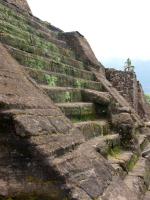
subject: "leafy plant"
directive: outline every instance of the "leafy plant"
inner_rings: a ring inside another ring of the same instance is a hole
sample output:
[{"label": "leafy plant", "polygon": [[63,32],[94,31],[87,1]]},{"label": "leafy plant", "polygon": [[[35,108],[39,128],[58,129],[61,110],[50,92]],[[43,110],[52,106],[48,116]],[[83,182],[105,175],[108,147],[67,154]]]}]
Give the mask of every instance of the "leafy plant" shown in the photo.
[{"label": "leafy plant", "polygon": [[76,84],[77,88],[81,88],[82,86],[82,85],[81,81],[77,80],[76,79]]},{"label": "leafy plant", "polygon": [[48,75],[46,73],[45,77],[46,81],[49,86],[55,87],[57,82],[57,77]]},{"label": "leafy plant", "polygon": [[120,146],[116,146],[112,148],[109,150],[109,155],[112,155],[110,156],[115,157],[121,153],[121,149]]},{"label": "leafy plant", "polygon": [[71,102],[71,96],[69,92],[67,91],[65,94],[65,101],[67,102]]}]

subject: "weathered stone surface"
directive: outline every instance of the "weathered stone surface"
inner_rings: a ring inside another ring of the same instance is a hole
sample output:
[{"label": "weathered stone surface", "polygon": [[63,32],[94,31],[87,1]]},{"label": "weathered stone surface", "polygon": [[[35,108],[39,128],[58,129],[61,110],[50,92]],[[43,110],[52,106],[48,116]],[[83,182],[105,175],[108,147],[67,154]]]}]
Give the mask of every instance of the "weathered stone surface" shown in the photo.
[{"label": "weathered stone surface", "polygon": [[136,111],[140,116],[146,120],[148,120],[150,117],[150,106],[147,104],[142,87],[138,80],[137,79],[136,74],[132,72],[129,72],[121,71],[113,69],[106,69],[106,77],[112,84],[120,93],[130,104]]},{"label": "weathered stone surface", "polygon": [[104,92],[99,92],[92,90],[84,89],[86,90],[82,90],[83,101],[84,100],[89,101],[100,104],[104,105],[108,105],[110,103],[111,99],[110,95],[108,94],[110,93]]},{"label": "weathered stone surface", "polygon": [[131,107],[129,102],[124,98],[123,97],[116,88],[114,88],[112,84],[102,75],[93,69],[91,69],[95,75],[98,81],[101,82],[102,85],[105,90],[113,97],[113,101],[116,102],[117,105],[118,103],[117,107],[130,107],[131,109],[131,115],[134,120],[138,126],[144,126],[144,124],[142,120],[135,110]]},{"label": "weathered stone surface", "polygon": [[[6,134],[4,138],[7,137],[10,128],[13,136],[11,140],[12,140],[11,150],[7,149],[8,152],[14,152],[14,154],[10,155],[3,160],[6,175],[4,176],[10,179],[10,185],[6,180],[4,186],[7,182],[6,192],[2,193],[2,195],[13,195],[17,192],[18,196],[21,192],[26,193],[35,192],[50,195],[46,190],[54,191],[56,195],[56,199],[62,199],[61,190],[56,184],[52,184],[53,180],[53,175],[46,170],[49,169],[53,170],[50,164],[46,165],[46,155],[53,156],[53,151],[57,156],[63,154],[70,149],[70,150],[84,141],[82,134],[77,130],[73,130],[71,122],[66,118],[58,108],[53,104],[51,100],[40,91],[37,86],[32,83],[21,67],[17,62],[13,60],[2,45],[0,45],[1,54],[0,55],[1,83],[1,94],[5,94],[7,98],[1,95],[1,109],[4,109],[1,113],[1,121],[4,127],[0,127],[5,130]],[[39,146],[36,136],[46,137],[44,141],[48,140],[48,135],[51,139],[52,146],[50,147],[48,143],[44,144],[43,146]],[[61,136],[63,134],[76,134],[76,138],[70,137],[66,138]],[[14,172],[13,165],[18,167],[19,178]],[[27,182],[28,177],[33,177],[33,187],[28,180]],[[6,140],[6,147],[11,144],[9,140]],[[50,136],[56,134],[60,134],[60,137],[52,137]],[[8,164],[10,165],[10,174],[8,175],[9,170],[7,168]],[[33,138],[29,139],[31,136],[35,136],[35,141]],[[38,173],[38,166],[42,166]],[[17,98],[12,94],[15,91]],[[40,182],[40,187],[35,181]],[[25,161],[21,164],[22,158]],[[21,84],[19,88],[18,82]],[[13,110],[9,109],[11,108],[16,108]],[[45,173],[43,170],[45,165]],[[45,181],[49,183],[45,185]],[[9,164],[8,159],[11,163]]]},{"label": "weathered stone surface", "polygon": [[76,56],[79,60],[83,61],[88,65],[90,65],[94,67],[99,70],[100,70],[101,73],[104,74],[104,68],[101,63],[99,63],[92,50],[87,40],[78,32],[68,32],[64,33],[61,33],[59,37],[64,40],[67,41],[68,45],[73,49],[76,54]]},{"label": "weathered stone surface", "polygon": [[[100,142],[101,144],[101,138],[96,138],[82,145],[76,150],[71,154],[69,155],[64,156],[64,158],[58,158],[53,161],[54,165],[60,170],[63,177],[67,177],[67,179],[71,181],[72,184],[78,186],[78,189],[85,191],[90,198],[98,198],[104,191],[107,187],[110,182],[111,182],[112,178],[115,173],[113,169],[101,155],[97,152],[96,152],[95,148]],[[78,197],[78,199],[82,199],[81,193],[78,191],[79,192]],[[88,161],[91,160],[90,162]]]},{"label": "weathered stone surface", "polygon": [[106,135],[110,133],[110,128],[108,122],[104,120],[99,120],[95,121],[88,121],[78,122],[74,123],[75,127],[79,128],[82,132],[86,140],[87,138],[87,140],[93,137],[102,136]]},{"label": "weathered stone surface", "polygon": [[145,197],[144,195],[144,200],[149,200],[150,198],[150,191],[146,192]]},{"label": "weathered stone surface", "polygon": [[[139,130],[139,126],[145,126],[135,110],[131,107],[129,103],[113,86],[105,77],[104,67],[97,60],[88,43],[84,37],[77,32],[73,33],[64,33],[59,29],[45,22],[43,22],[31,14],[25,1],[10,0],[6,1],[0,0],[0,40],[5,46],[0,45],[0,151],[0,198],[5,199],[12,198],[16,200],[27,200],[31,199],[44,200],[61,200],[68,199],[73,200],[112,199],[125,200],[136,199],[140,200],[148,186],[149,182],[149,169],[148,165],[142,165],[142,161],[140,156],[140,165],[135,164],[139,158],[141,149],[148,146],[143,137],[139,137],[139,133],[146,132],[147,139],[149,132],[147,126]],[[143,105],[144,101],[142,91],[139,86],[139,108]],[[134,83],[133,89],[136,94],[138,84]],[[22,66],[21,66],[8,54],[10,53]],[[134,107],[137,108],[137,102],[134,100]],[[120,178],[128,180],[125,184]],[[146,111],[140,109],[140,115]],[[136,181],[136,188],[133,188],[134,184]],[[62,111],[69,117],[65,117]],[[135,136],[136,132],[138,136],[138,140]],[[129,148],[126,152],[124,148]],[[136,190],[136,194],[132,193]],[[68,118],[72,119],[73,123]],[[10,52],[8,53],[5,48]]]},{"label": "weathered stone surface", "polygon": [[132,119],[130,114],[126,113],[119,113],[121,114],[116,114],[112,116],[112,123],[115,127],[119,127],[123,125],[124,124],[128,125],[132,127],[134,123]]},{"label": "weathered stone surface", "polygon": [[141,199],[143,198],[143,194],[145,193],[149,186],[150,182],[150,164],[149,160],[148,160],[144,158],[140,158],[139,160],[132,171],[130,172],[129,173],[127,177],[125,178],[125,182],[132,191],[137,194],[138,198]]},{"label": "weathered stone surface", "polygon": [[117,179],[117,180],[114,181],[107,189],[103,196],[98,198],[98,200],[139,200],[139,199],[136,194],[137,193],[132,192],[122,180]]},{"label": "weathered stone surface", "polygon": [[26,11],[31,12],[30,8],[26,0],[7,0],[8,3],[11,3],[15,5],[21,9],[25,10]]},{"label": "weathered stone surface", "polygon": [[121,114],[116,114],[111,116],[111,118],[113,126],[118,133],[120,134],[122,146],[125,148],[129,149],[141,151],[139,149],[139,145],[137,143],[137,139],[135,133],[135,124],[130,114],[128,113],[119,113]]},{"label": "weathered stone surface", "polygon": [[118,106],[117,111],[120,113],[124,112],[131,113],[131,108],[129,107],[119,107]]}]

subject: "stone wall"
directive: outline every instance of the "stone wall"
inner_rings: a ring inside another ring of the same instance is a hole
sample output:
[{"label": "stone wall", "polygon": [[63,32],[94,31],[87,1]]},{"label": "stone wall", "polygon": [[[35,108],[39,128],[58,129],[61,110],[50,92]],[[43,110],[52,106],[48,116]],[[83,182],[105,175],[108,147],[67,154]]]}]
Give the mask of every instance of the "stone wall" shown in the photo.
[{"label": "stone wall", "polygon": [[146,103],[143,90],[141,85],[137,79],[136,74],[132,72],[126,72],[113,69],[108,69],[108,68],[104,71],[106,71],[106,77],[120,93],[130,104],[141,117],[146,119],[149,118],[149,112],[148,113],[149,107]]},{"label": "stone wall", "polygon": [[150,119],[150,107],[145,98],[144,93],[142,86],[138,80],[138,86],[137,84],[138,88],[138,111],[139,115],[143,118]]}]

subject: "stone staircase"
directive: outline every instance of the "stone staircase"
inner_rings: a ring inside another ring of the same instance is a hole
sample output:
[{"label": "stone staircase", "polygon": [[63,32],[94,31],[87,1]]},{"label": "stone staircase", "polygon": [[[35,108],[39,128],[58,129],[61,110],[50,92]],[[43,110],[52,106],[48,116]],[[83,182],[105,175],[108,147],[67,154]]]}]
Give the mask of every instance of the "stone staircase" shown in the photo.
[{"label": "stone staircase", "polygon": [[[27,75],[37,84],[38,88],[44,92],[49,97],[68,119],[68,123],[71,123],[73,128],[72,133],[68,136],[60,136],[61,145],[57,141],[52,143],[49,137],[31,137],[30,142],[40,146],[39,152],[43,152],[47,158],[47,162],[59,171],[61,176],[67,179],[66,184],[72,192],[72,198],[82,200],[99,199],[118,199],[122,194],[115,190],[122,184],[125,189],[131,193],[131,200],[142,200],[144,194],[148,189],[150,181],[150,167],[148,159],[141,157],[141,152],[149,145],[149,141],[146,135],[136,135],[138,150],[124,149],[121,145],[121,137],[118,132],[113,129],[111,122],[110,114],[113,98],[106,80],[104,85],[101,82],[102,77],[97,77],[94,71],[90,71],[88,66],[83,62],[77,59],[73,50],[72,51],[65,41],[59,39],[59,35],[62,31],[46,23],[41,21],[33,16],[21,12],[16,8],[4,1],[0,0],[0,42],[3,43],[10,53],[24,68]],[[62,121],[58,120],[56,125],[60,131],[67,132],[68,130],[63,126]],[[118,96],[120,102],[124,101],[123,97]],[[127,194],[124,194],[126,200],[130,200]],[[148,200],[148,191],[144,200]],[[79,132],[83,135],[80,139]],[[137,114],[135,119],[139,120]],[[50,143],[45,143],[47,139]],[[125,106],[129,105],[124,102]],[[135,193],[134,199],[132,196]]]}]

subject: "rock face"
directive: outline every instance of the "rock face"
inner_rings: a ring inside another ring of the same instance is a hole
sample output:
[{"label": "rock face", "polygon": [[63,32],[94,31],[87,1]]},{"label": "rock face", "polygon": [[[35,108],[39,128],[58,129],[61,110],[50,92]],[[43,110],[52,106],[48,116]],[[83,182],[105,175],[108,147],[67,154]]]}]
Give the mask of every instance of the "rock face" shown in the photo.
[{"label": "rock face", "polygon": [[15,5],[19,8],[24,10],[28,12],[31,12],[30,8],[26,0],[4,0],[7,2]]},{"label": "rock face", "polygon": [[[149,153],[143,158],[144,152],[148,152],[150,135],[149,123],[144,123],[143,119],[139,116],[136,109],[117,90],[106,78],[104,68],[97,60],[86,39],[78,33],[69,33],[69,39],[68,34],[53,26],[40,20],[19,7],[19,6],[11,2],[0,0],[0,108],[0,199],[27,200],[67,200],[91,200],[95,199],[102,200],[141,200],[148,197],[148,191],[150,180],[150,175]],[[19,1],[19,3],[24,3],[24,1]],[[73,42],[70,38],[74,38]]]},{"label": "rock face", "polygon": [[137,81],[136,74],[133,72],[126,72],[120,71],[113,69],[106,69],[106,77],[119,92],[130,104],[140,116],[140,117],[146,119],[144,120],[149,120],[150,118],[150,110],[148,105],[147,104],[141,84]]}]

